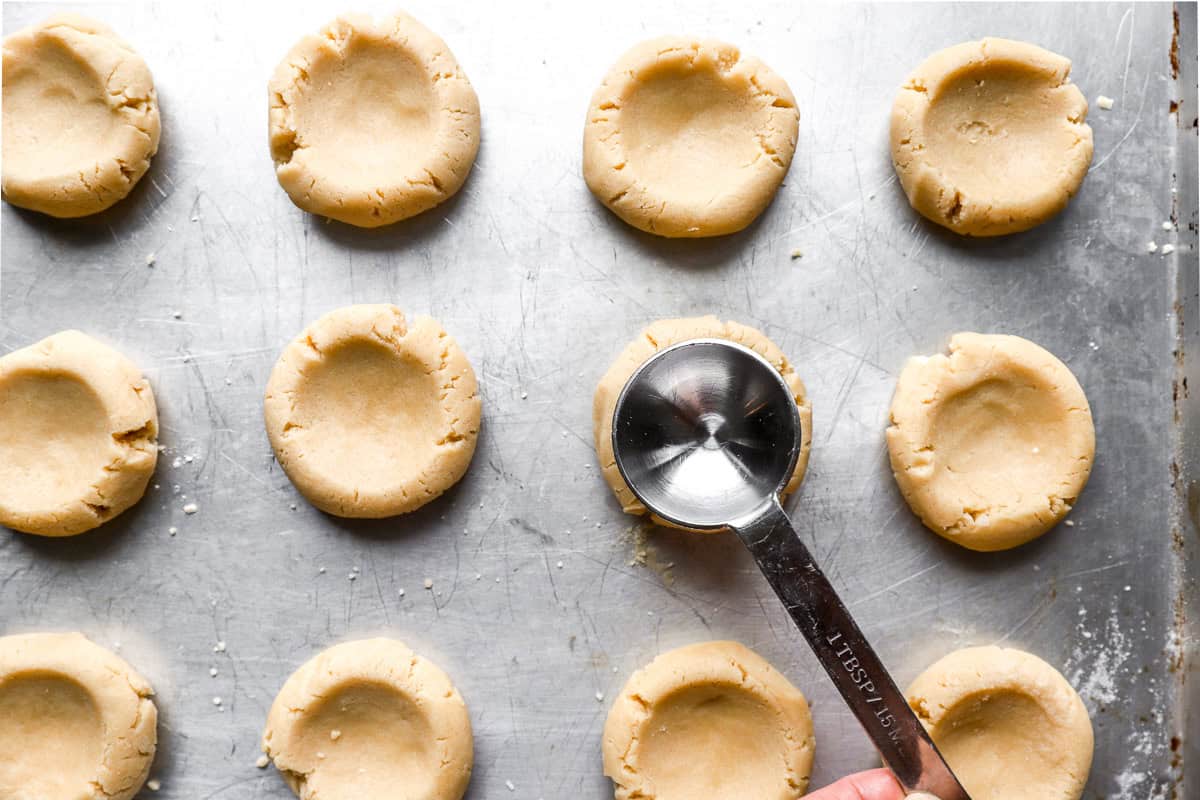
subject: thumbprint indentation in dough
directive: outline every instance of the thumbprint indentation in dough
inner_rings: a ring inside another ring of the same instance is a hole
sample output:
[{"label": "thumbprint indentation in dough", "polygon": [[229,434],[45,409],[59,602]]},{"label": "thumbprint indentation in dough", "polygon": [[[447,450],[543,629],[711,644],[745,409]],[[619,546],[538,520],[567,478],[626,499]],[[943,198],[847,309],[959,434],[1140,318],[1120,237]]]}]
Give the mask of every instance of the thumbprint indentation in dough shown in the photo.
[{"label": "thumbprint indentation in dough", "polygon": [[111,458],[111,441],[107,433],[108,418],[102,402],[91,387],[71,375],[22,371],[0,381],[0,441],[4,441],[4,458],[0,460],[0,505],[15,506],[28,504],[33,497],[42,508],[65,507],[83,496]]},{"label": "thumbprint indentation in dough", "polygon": [[342,689],[328,696],[304,715],[295,740],[295,756],[303,760],[320,764],[307,781],[308,796],[352,800],[393,795],[400,786],[407,797],[430,797],[439,757],[427,717],[414,700],[384,684],[364,683]]},{"label": "thumbprint indentation in dough", "polygon": [[950,396],[937,405],[933,422],[933,452],[942,454],[942,464],[945,470],[975,482],[1000,483],[996,488],[1019,496],[1038,493],[1055,481],[1054,462],[1043,453],[1042,447],[1052,448],[1055,429],[1066,412],[1056,396],[1044,386],[997,378],[982,381]]},{"label": "thumbprint indentation in dough", "polygon": [[746,115],[754,112],[747,100],[746,77],[717,70],[695,70],[690,62],[666,61],[644,71],[641,83],[631,90],[623,105],[624,133],[629,168],[653,187],[669,204],[719,188],[720,179],[729,171],[750,163],[761,153],[753,130],[747,128]]},{"label": "thumbprint indentation in dough", "polygon": [[0,358],[0,524],[28,533],[49,536],[69,536],[90,530],[128,509],[142,497],[157,460],[157,416],[153,392],[136,366],[120,353],[78,331],[63,331]]},{"label": "thumbprint indentation in dough", "polygon": [[[32,51],[27,56],[36,69],[6,64],[4,84],[5,113],[12,116],[12,125],[5,125],[4,149],[5,159],[26,164],[36,162],[39,173],[68,175],[78,172],[91,173],[95,166],[97,153],[111,149],[111,144],[123,122],[109,107],[104,78],[59,39],[43,36],[35,39]],[[53,140],[52,148],[45,144]]]},{"label": "thumbprint indentation in dough", "polygon": [[973,800],[1079,800],[1086,785],[1093,757],[1094,737],[1088,711],[1076,691],[1056,669],[1032,654],[1010,648],[987,646],[961,649],[942,657],[916,678],[905,694],[908,702]]},{"label": "thumbprint indentation in dough", "polygon": [[942,714],[938,727],[937,746],[965,786],[988,786],[988,794],[1012,799],[1030,798],[1025,776],[1014,770],[1012,761],[1014,754],[1021,754],[1023,771],[1052,774],[1063,766],[1057,748],[1045,748],[1045,731],[1054,727],[1045,710],[1036,700],[1020,692],[1002,689],[998,691],[981,691],[961,699]]},{"label": "thumbprint indentation in dough", "polygon": [[63,798],[91,797],[94,789],[92,783],[100,770],[103,736],[101,716],[89,692],[67,676],[41,671],[30,671],[0,683],[0,795],[7,796],[5,786],[17,791],[16,797]]},{"label": "thumbprint indentation in dough", "polygon": [[1057,188],[1046,184],[1064,170],[1064,158],[1081,136],[1071,118],[1077,114],[1074,87],[1033,75],[1026,65],[1003,63],[973,64],[943,84],[929,100],[929,111],[925,121],[926,157],[939,166],[950,183],[968,197],[987,197],[1003,186],[1019,187],[1026,192]]},{"label": "thumbprint indentation in dough", "polygon": [[350,37],[336,58],[328,49],[309,66],[306,89],[292,107],[297,131],[303,131],[305,147],[310,149],[309,167],[317,173],[336,174],[344,182],[368,185],[382,174],[420,174],[435,135],[433,84],[409,51],[361,37]]},{"label": "thumbprint indentation in dough", "polygon": [[734,233],[747,227],[768,206],[789,169],[797,141],[799,112],[788,84],[761,61],[719,41],[669,36],[638,43],[618,60],[593,95],[584,132],[583,175],[592,193],[626,223],[646,232],[673,238],[711,237]]},{"label": "thumbprint indentation in dough", "polygon": [[1047,532],[1070,511],[1089,479],[1096,439],[1089,407],[1081,386],[1066,365],[1042,347],[1016,336],[959,333],[951,339],[949,355],[910,359],[900,376],[892,403],[887,440],[891,463],[898,486],[915,514],[934,532],[971,550],[992,551],[1015,547]]},{"label": "thumbprint indentation in dough", "polygon": [[[643,737],[640,741],[642,776],[661,798],[776,797],[786,790],[786,776],[778,766],[787,759],[786,738],[776,726],[773,712],[762,700],[735,684],[716,684],[685,688],[658,702],[643,725]],[[697,758],[697,754],[719,754],[721,758]]]},{"label": "thumbprint indentation in dough", "polygon": [[411,512],[442,494],[464,475],[474,453],[482,409],[474,371],[454,339],[433,319],[418,316],[410,327],[399,308],[381,303],[339,308],[318,319],[290,343],[279,359],[268,382],[264,404],[266,428],[280,466],[306,498],[323,511],[345,517],[378,518]]},{"label": "thumbprint indentation in dough", "polygon": [[1086,123],[1087,103],[1081,91],[1068,80],[1071,64],[1067,58],[1025,42],[992,38],[951,46],[930,56],[912,72],[897,94],[891,117],[891,153],[897,176],[913,208],[928,219],[963,235],[996,236],[1028,230],[1059,213],[1080,188],[1094,153],[1092,131]]},{"label": "thumbprint indentation in dough", "polygon": [[395,350],[373,341],[353,340],[324,352],[322,359],[313,366],[294,396],[295,418],[307,436],[320,437],[321,445],[304,455],[320,471],[337,475],[340,481],[352,483],[365,492],[375,492],[392,485],[403,460],[397,457],[418,451],[429,444],[430,429],[440,413],[438,399],[441,392],[437,375],[426,370],[410,353]]}]

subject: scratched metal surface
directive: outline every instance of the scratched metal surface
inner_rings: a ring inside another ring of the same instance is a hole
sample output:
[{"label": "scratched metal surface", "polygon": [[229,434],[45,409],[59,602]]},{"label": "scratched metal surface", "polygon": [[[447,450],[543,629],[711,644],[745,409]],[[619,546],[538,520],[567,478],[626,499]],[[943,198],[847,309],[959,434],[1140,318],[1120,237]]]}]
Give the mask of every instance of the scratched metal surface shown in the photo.
[{"label": "scratched metal surface", "polygon": [[[1180,561],[1170,535],[1175,274],[1195,267],[1195,234],[1162,231],[1176,201],[1194,224],[1195,182],[1171,190],[1178,136],[1194,155],[1194,83],[1178,129],[1167,104],[1182,92],[1169,73],[1173,10],[1168,5],[803,6],[785,2],[533,3],[475,10],[417,0],[408,9],[447,39],[480,94],[485,138],[476,168],[460,196],[423,217],[374,233],[326,223],[295,210],[275,182],[265,142],[265,79],[290,44],[331,16],[328,2],[96,5],[83,10],[113,24],[144,56],[155,73],[165,124],[161,153],[131,199],[93,219],[61,223],[3,206],[0,349],[8,351],[70,326],[112,342],[144,367],[159,401],[165,448],[152,491],[139,506],[97,532],[64,541],[0,534],[0,630],[78,629],[119,650],[154,681],[162,717],[155,774],[166,798],[288,798],[275,772],[254,769],[259,732],[272,697],[290,671],[321,648],[343,639],[391,631],[448,670],[472,708],[477,757],[470,798],[526,797],[610,797],[599,763],[599,735],[608,704],[630,672],[667,648],[699,639],[733,637],[761,651],[812,699],[818,743],[815,785],[875,763],[868,746],[746,555],[732,538],[653,532],[651,566],[632,565],[631,529],[597,476],[591,444],[590,392],[611,358],[645,324],[659,317],[713,313],[761,327],[798,363],[815,406],[813,465],[789,511],[902,685],[949,649],[998,641],[1035,651],[1077,684],[1094,716],[1098,748],[1088,798],[1167,797],[1176,777],[1168,745],[1182,718],[1170,638]],[[329,518],[306,505],[274,463],[260,420],[262,388],[280,348],[317,315],[346,303],[387,301],[440,319],[470,355],[482,383],[486,421],[471,473],[449,496],[408,517],[368,524]],[[907,356],[938,351],[957,330],[1009,331],[1040,342],[1069,363],[1088,392],[1099,433],[1098,463],[1069,527],[1012,553],[971,555],[928,534],[907,511],[887,470],[883,433],[894,380]],[[778,199],[748,232],[716,241],[667,242],[633,232],[592,200],[579,175],[581,128],[589,95],[610,63],[636,40],[674,30],[719,35],[762,57],[790,82],[803,113],[797,157]],[[891,96],[907,71],[934,49],[986,34],[1032,40],[1074,59],[1073,78],[1091,100],[1096,157],[1081,194],[1059,218],[1028,234],[988,242],[956,239],[915,218],[894,181],[885,142]],[[6,31],[44,17],[51,6],[4,3]],[[1172,257],[1146,253],[1148,240],[1180,244]],[[1099,94],[1115,98],[1111,112],[1094,107]]]}]

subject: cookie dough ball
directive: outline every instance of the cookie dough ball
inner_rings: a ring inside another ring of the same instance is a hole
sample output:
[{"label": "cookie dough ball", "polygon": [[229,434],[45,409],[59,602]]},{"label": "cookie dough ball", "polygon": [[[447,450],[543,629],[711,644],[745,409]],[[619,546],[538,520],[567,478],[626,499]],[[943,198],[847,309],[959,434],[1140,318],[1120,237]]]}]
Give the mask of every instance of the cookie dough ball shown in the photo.
[{"label": "cookie dough ball", "polygon": [[1094,456],[1095,433],[1087,399],[1074,375],[1061,361],[1040,346],[1016,336],[959,333],[950,340],[950,355],[911,358],[901,373],[891,407],[887,441],[893,475],[912,510],[932,531],[971,550],[992,551],[1015,547],[1042,535],[1068,514],[1088,480]]},{"label": "cookie dough ball", "polygon": [[480,112],[476,94],[446,44],[439,37],[410,16],[400,13],[377,22],[364,15],[345,15],[295,45],[276,70],[269,84],[269,138],[278,181],[299,208],[360,227],[376,227],[406,219],[436,206],[456,193],[465,181],[475,159],[480,139]]},{"label": "cookie dough ball", "polygon": [[[759,330],[734,322],[722,322],[713,315],[695,318],[661,320],[650,325],[620,353],[601,380],[594,394],[593,411],[593,427],[595,447],[603,476],[627,514],[644,515],[649,512],[624,481],[616,464],[612,442],[612,423],[617,399],[634,372],[655,353],[679,343],[697,338],[721,338],[738,343],[754,351],[771,363],[779,372],[791,390],[798,408],[802,429],[801,448],[794,471],[782,494],[786,497],[798,488],[805,474],[811,445],[812,412],[803,383],[782,351]],[[657,524],[677,527],[654,515],[650,516]]]},{"label": "cookie dough ball", "polygon": [[268,381],[264,406],[267,432],[280,466],[304,496],[322,511],[342,517],[379,518],[413,511],[441,495],[464,475],[475,450],[481,412],[475,373],[455,341],[433,320],[421,315],[410,328],[400,310],[392,305],[355,305],[330,312],[305,329],[283,352]]},{"label": "cookie dough ball", "polygon": [[149,683],[122,659],[76,633],[41,633],[0,637],[0,797],[16,800],[132,800],[145,782],[155,753],[157,712]]},{"label": "cookie dough ball", "polygon": [[466,705],[446,674],[397,640],[381,638],[348,642],[327,649],[300,667],[286,682],[271,707],[260,745],[298,797],[326,800],[357,800],[401,796],[429,800],[459,800],[466,791],[473,764],[473,736]]},{"label": "cookie dough ball", "polygon": [[735,46],[712,40],[669,36],[644,42],[631,49],[614,65],[592,98],[584,133],[583,174],[592,193],[621,219],[640,230],[670,238],[719,236],[743,230],[767,207],[788,171],[797,142],[799,113],[787,83],[758,59],[742,54]]},{"label": "cookie dough ball", "polygon": [[935,663],[917,678],[907,691],[908,702],[926,727],[943,756],[973,800],[1078,800],[1084,791],[1093,758],[1093,731],[1084,703],[1059,672],[1039,658],[1019,650],[990,646],[958,650]]},{"label": "cookie dough ball", "polygon": [[1063,210],[1084,179],[1093,155],[1093,132],[1085,122],[1088,106],[1082,92],[1068,81],[1070,60],[1025,42],[990,38],[954,46],[932,55],[909,76],[895,100],[891,121],[891,156],[901,184],[913,208],[930,220],[965,236],[994,236],[1028,230]]},{"label": "cookie dough ball", "polygon": [[809,707],[802,693],[760,656],[737,642],[719,641],[690,645],[660,655],[630,678],[608,714],[602,741],[604,773],[614,781],[616,800],[697,800],[795,800],[806,792],[811,770],[815,743]]},{"label": "cookie dough ball", "polygon": [[79,217],[102,211],[127,196],[147,170],[159,144],[160,117],[151,73],[142,58],[105,25],[78,15],[63,14],[8,36],[3,43],[3,143],[2,185],[4,198],[11,204],[57,217]]},{"label": "cookie dough ball", "polygon": [[136,366],[120,353],[77,331],[67,330],[0,358],[0,524],[13,529],[43,536],[70,536],[92,529],[130,508],[142,497],[157,461],[157,412],[151,387]]}]

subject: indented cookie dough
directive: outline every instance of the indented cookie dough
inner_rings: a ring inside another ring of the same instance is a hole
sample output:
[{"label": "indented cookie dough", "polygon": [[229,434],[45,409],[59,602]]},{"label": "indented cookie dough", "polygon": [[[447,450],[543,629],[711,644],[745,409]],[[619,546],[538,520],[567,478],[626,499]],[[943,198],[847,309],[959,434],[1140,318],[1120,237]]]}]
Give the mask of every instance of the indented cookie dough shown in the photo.
[{"label": "indented cookie dough", "polygon": [[788,171],[797,142],[799,113],[787,83],[757,58],[740,53],[736,47],[714,40],[669,36],[642,42],[620,58],[593,95],[584,132],[583,174],[593,194],[626,223],[647,232],[670,238],[719,236],[743,230],[767,207]]},{"label": "indented cookie dough", "polygon": [[360,227],[376,227],[406,219],[436,206],[456,193],[465,181],[475,159],[480,139],[480,112],[476,94],[446,44],[439,37],[407,14],[399,13],[377,22],[365,15],[345,15],[297,43],[278,66],[269,84],[269,143],[279,183],[299,208]]},{"label": "indented cookie dough", "polygon": [[1023,231],[1042,223],[1061,211],[1080,188],[1094,154],[1092,131],[1085,121],[1088,108],[1084,95],[1069,80],[1070,60],[1025,42],[990,38],[950,47],[929,57],[907,79],[895,99],[891,121],[891,151],[896,172],[913,208],[930,220],[965,236],[993,236]]},{"label": "indented cookie dough", "polygon": [[950,340],[950,355],[911,358],[902,372],[892,402],[887,441],[892,468],[900,490],[916,515],[934,532],[971,550],[991,551],[1012,548],[1044,534],[1070,511],[1090,476],[1096,439],[1089,404],[1075,376],[1061,361],[1040,346],[1016,336],[959,333]]},{"label": "indented cookie dough", "polygon": [[302,665],[286,682],[271,707],[260,746],[302,800],[356,800],[399,796],[432,800],[459,800],[466,791],[473,764],[473,736],[465,703],[445,673],[397,640],[378,638],[348,642],[329,648]]},{"label": "indented cookie dough", "polygon": [[47,536],[70,536],[90,530],[128,509],[142,497],[157,460],[157,413],[152,389],[137,367],[123,355],[78,331],[66,330],[0,358],[0,524],[16,530]]},{"label": "indented cookie dough", "polygon": [[128,195],[147,170],[160,140],[160,118],[152,76],[143,59],[105,25],[78,15],[62,14],[6,37],[3,44],[3,196],[9,203],[57,217],[79,217],[102,211]]},{"label": "indented cookie dough", "polygon": [[1084,703],[1059,672],[1039,658],[1019,650],[989,646],[958,650],[939,660],[918,677],[907,691],[907,699],[972,800],[1078,800],[1084,791],[1093,758],[1093,731]]},{"label": "indented cookie dough", "polygon": [[302,494],[322,511],[344,517],[380,518],[412,511],[441,495],[464,475],[474,453],[481,413],[476,377],[464,353],[436,321],[421,315],[410,328],[400,310],[392,305],[354,305],[330,312],[308,327],[283,351],[268,381],[264,407],[267,432],[280,465]]},{"label": "indented cookie dough", "polygon": [[[603,476],[627,514],[644,515],[649,512],[624,481],[616,464],[612,442],[612,423],[617,399],[629,379],[642,364],[657,352],[684,341],[702,338],[718,338],[736,342],[758,353],[777,369],[790,389],[796,402],[802,427],[801,447],[792,476],[782,491],[785,498],[798,488],[805,474],[811,445],[812,412],[803,383],[782,351],[759,330],[731,321],[723,322],[713,316],[656,321],[646,328],[620,353],[598,384],[593,400],[593,427],[595,447]],[[654,514],[650,516],[658,524],[677,528]]]},{"label": "indented cookie dough", "polygon": [[666,652],[632,675],[610,710],[604,729],[602,745],[604,773],[614,781],[616,800],[794,800],[806,792],[811,770],[815,743],[809,707],[802,693],[760,656],[737,642],[717,641],[691,645]]},{"label": "indented cookie dough", "polygon": [[10,800],[131,800],[145,783],[155,753],[157,712],[150,685],[127,662],[76,633],[40,633],[0,637],[0,797]]}]

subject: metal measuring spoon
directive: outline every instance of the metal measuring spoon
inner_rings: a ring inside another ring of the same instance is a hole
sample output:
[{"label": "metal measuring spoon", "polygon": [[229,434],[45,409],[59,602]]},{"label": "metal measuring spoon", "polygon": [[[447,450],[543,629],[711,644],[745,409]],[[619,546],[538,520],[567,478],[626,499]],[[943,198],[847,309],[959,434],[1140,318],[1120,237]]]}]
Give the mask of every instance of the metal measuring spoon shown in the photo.
[{"label": "metal measuring spoon", "polygon": [[910,798],[926,792],[942,800],[970,800],[833,588],[795,532],[780,503],[780,493],[792,475],[802,440],[801,423],[791,390],[771,364],[748,348],[720,339],[696,339],[664,349],[645,362],[626,383],[615,405],[612,434],[616,465],[629,487],[650,512],[671,523],[699,530],[731,529],[743,541],[848,705]]}]

